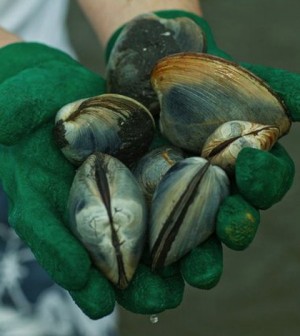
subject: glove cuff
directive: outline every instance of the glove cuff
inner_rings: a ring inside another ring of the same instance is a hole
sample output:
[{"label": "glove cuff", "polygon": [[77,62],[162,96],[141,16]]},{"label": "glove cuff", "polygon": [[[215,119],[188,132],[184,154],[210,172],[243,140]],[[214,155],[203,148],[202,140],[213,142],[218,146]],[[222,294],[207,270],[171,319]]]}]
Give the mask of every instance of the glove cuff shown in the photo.
[{"label": "glove cuff", "polygon": [[[231,60],[231,57],[218,49],[216,44],[210,27],[206,20],[193,13],[181,10],[167,10],[163,11],[158,11],[153,13],[161,18],[166,19],[173,19],[181,17],[185,17],[190,19],[194,21],[204,32],[206,36],[207,47],[208,49],[208,53],[223,57]],[[105,53],[105,58],[107,63],[110,56],[112,50],[118,37],[122,31],[126,24],[116,30],[111,37],[107,45]]]}]

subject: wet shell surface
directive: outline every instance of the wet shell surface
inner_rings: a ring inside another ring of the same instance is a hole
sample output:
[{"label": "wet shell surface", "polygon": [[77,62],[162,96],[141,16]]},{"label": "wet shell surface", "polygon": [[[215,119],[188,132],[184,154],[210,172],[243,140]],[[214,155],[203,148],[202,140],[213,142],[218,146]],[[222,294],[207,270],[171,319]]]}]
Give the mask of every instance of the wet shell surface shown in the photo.
[{"label": "wet shell surface", "polygon": [[177,163],[165,174],[154,193],[150,216],[150,245],[152,264],[153,269],[159,268],[170,264],[178,260],[209,237],[215,231],[215,222],[216,216],[219,206],[222,201],[229,193],[229,181],[225,172],[219,167],[210,165],[208,161],[202,158],[196,157],[190,157]]},{"label": "wet shell surface", "polygon": [[144,193],[146,200],[150,204],[154,192],[157,186],[167,171],[177,162],[184,159],[184,154],[180,149],[170,146],[162,146],[151,151],[141,158],[133,169],[133,173],[140,185]]},{"label": "wet shell surface", "polygon": [[173,19],[164,19],[152,14],[146,14],[137,17],[126,25],[118,37],[114,46],[111,52],[107,68],[107,80],[108,92],[119,93],[133,98],[144,104],[151,112],[155,113],[159,106],[156,95],[151,86],[150,79],[151,72],[156,62],[164,56],[180,52],[190,51],[199,52],[205,52],[206,48],[205,35],[199,26],[192,20],[184,17]]},{"label": "wet shell surface", "polygon": [[218,127],[215,131],[206,141],[203,148],[201,156],[207,159],[212,163],[221,167],[228,172],[233,172],[237,157],[239,153],[243,148],[248,147],[264,150],[270,150],[278,139],[280,132],[278,127],[270,125],[264,125],[241,121],[230,121]]},{"label": "wet shell surface", "polygon": [[221,124],[233,120],[248,121],[265,125],[274,125],[278,127],[281,136],[288,132],[291,123],[283,104],[271,90],[268,85],[247,70],[236,64],[214,56],[198,53],[184,53],[166,57],[158,62],[152,73],[152,84],[158,95],[161,107],[160,120],[160,127],[162,132],[174,145],[200,154],[206,140]]},{"label": "wet shell surface", "polygon": [[100,153],[95,153],[88,158],[77,171],[70,192],[68,208],[71,230],[88,250],[94,263],[110,281],[120,288],[125,288],[131,279],[138,264],[145,240],[147,211],[142,191],[129,169],[118,160],[108,155]]},{"label": "wet shell surface", "polygon": [[69,161],[76,165],[80,165],[88,156],[97,151],[109,154],[119,159],[126,164],[130,164],[135,161],[147,150],[153,138],[155,126],[153,118],[149,111],[140,103],[130,98],[114,94],[106,94],[81,100],[66,105],[57,113],[55,122],[54,135],[57,144]]}]

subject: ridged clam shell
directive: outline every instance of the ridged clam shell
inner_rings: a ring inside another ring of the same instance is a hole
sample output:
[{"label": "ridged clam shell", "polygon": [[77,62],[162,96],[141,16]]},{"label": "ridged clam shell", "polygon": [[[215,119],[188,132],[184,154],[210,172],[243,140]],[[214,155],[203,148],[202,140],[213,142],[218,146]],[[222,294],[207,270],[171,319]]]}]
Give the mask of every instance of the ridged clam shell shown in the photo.
[{"label": "ridged clam shell", "polygon": [[68,209],[70,220],[70,226],[72,231],[88,250],[94,263],[106,276],[112,282],[119,288],[125,288],[131,279],[138,264],[145,240],[147,210],[142,191],[129,169],[118,160],[108,155],[100,153],[94,153],[79,168],[75,176],[70,192],[68,204]]},{"label": "ridged clam shell", "polygon": [[200,154],[204,143],[217,127],[226,122],[232,120],[249,121],[266,125],[274,125],[279,128],[281,136],[288,132],[291,122],[282,103],[266,83],[239,65],[214,56],[198,53],[188,53],[169,56],[159,61],[152,73],[152,84],[158,95],[161,107],[160,122],[161,131],[174,145]]},{"label": "ridged clam shell", "polygon": [[200,27],[193,20],[184,17],[173,19],[164,19],[152,14],[144,14],[134,19],[129,23],[125,27],[119,35],[111,52],[107,68],[107,82],[108,92],[119,93],[133,98],[144,104],[151,112],[155,112],[159,107],[158,101],[156,95],[151,86],[150,79],[150,75],[154,65],[161,58],[167,55],[187,51],[204,52],[206,48],[205,36]]},{"label": "ridged clam shell", "polygon": [[63,107],[56,115],[54,132],[55,140],[58,145],[64,154],[70,161],[76,165],[80,165],[88,156],[97,151],[109,154],[116,157],[126,164],[136,161],[148,148],[153,138],[155,125],[151,114],[142,104],[130,98],[114,94],[105,94],[73,102]]},{"label": "ridged clam shell", "polygon": [[225,197],[229,194],[229,181],[225,172],[219,167],[210,165],[208,161],[202,158],[196,157],[190,157],[177,163],[164,175],[155,192],[153,198],[150,216],[150,245],[152,264],[152,268],[158,268],[175,262],[195,247],[205,240],[214,232],[216,215],[220,204]]},{"label": "ridged clam shell", "polygon": [[277,140],[280,133],[278,127],[270,125],[263,125],[238,120],[225,123],[216,129],[212,135],[207,139],[203,147],[201,156],[209,160],[211,163],[219,166],[228,172],[233,172],[237,157],[239,153],[243,148],[248,147],[264,150],[270,150]]},{"label": "ridged clam shell", "polygon": [[177,162],[184,159],[184,153],[179,149],[174,147],[168,146],[164,146],[155,149],[151,151],[144,156],[138,161],[133,170],[133,173],[140,185],[144,193],[146,200],[150,203],[152,199],[153,194],[157,186],[162,178],[169,169]]}]

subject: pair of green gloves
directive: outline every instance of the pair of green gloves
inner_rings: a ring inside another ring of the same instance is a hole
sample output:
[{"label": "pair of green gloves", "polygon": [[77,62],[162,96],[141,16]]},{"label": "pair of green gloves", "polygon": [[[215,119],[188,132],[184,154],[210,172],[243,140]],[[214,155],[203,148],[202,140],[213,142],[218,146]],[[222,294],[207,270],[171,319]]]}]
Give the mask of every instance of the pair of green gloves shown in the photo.
[{"label": "pair of green gloves", "polygon": [[[32,250],[38,261],[50,275],[54,281],[69,291],[76,303],[90,318],[97,319],[109,314],[113,310],[116,301],[130,311],[143,314],[154,314],[178,306],[182,299],[185,281],[195,287],[207,289],[213,287],[220,279],[223,267],[222,250],[222,242],[232,249],[239,250],[246,248],[254,238],[259,221],[259,209],[266,209],[280,200],[291,186],[294,174],[294,164],[284,149],[280,144],[276,144],[269,153],[249,148],[243,150],[238,157],[236,168],[236,190],[224,201],[218,213],[216,234],[191,252],[176,264],[155,273],[147,266],[141,263],[129,287],[124,290],[118,290],[93,266],[86,250],[69,232],[66,205],[70,188],[76,170],[64,157],[55,144],[52,134],[56,112],[64,105],[72,101],[105,93],[105,80],[82,66],[62,52],[40,44],[30,43],[16,43],[0,49],[0,178],[9,200],[9,221],[19,235]],[[267,82],[285,103],[293,121],[300,121],[300,75],[290,73],[286,71],[247,64],[242,65]],[[217,48],[208,25],[204,20],[191,13],[178,11],[157,12],[158,16],[166,18],[188,17],[195,21],[206,33],[208,53],[227,58],[226,54]]]}]

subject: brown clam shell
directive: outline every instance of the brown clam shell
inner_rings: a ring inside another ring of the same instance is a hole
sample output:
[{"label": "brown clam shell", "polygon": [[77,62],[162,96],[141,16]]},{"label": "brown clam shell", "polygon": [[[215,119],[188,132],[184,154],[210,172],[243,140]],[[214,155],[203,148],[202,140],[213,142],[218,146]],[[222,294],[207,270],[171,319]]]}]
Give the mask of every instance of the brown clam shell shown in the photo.
[{"label": "brown clam shell", "polygon": [[166,57],[158,62],[153,70],[151,78],[152,84],[158,95],[161,107],[160,120],[161,131],[173,144],[187,150],[200,153],[204,143],[219,125],[232,120],[239,120],[268,125],[275,125],[279,130],[281,136],[287,133],[292,125],[282,101],[275,95],[267,84],[250,72],[237,64],[214,56],[200,53],[183,53]]}]

